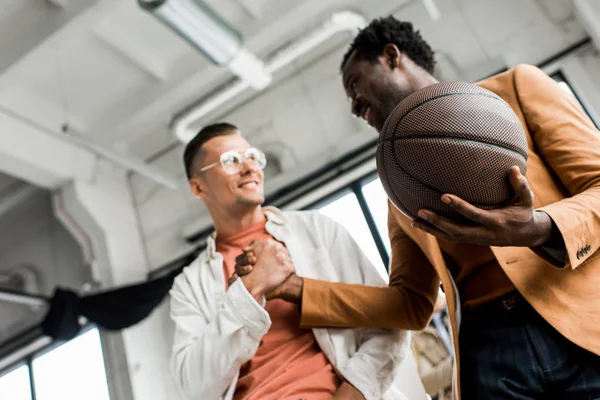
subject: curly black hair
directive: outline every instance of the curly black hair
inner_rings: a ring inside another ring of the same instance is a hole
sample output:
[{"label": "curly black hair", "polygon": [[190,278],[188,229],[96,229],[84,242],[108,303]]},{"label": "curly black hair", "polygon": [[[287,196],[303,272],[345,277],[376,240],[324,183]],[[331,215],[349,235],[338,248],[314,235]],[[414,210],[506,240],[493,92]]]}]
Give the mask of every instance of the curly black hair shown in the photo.
[{"label": "curly black hair", "polygon": [[413,29],[412,23],[400,21],[390,15],[390,16],[373,20],[369,25],[360,31],[353,41],[343,58],[341,65],[342,70],[353,52],[363,59],[370,61],[376,60],[381,54],[385,46],[391,43],[396,45],[400,51],[408,56],[411,60],[431,74],[433,74],[435,66],[435,61],[434,52],[427,42],[423,39],[419,31]]}]

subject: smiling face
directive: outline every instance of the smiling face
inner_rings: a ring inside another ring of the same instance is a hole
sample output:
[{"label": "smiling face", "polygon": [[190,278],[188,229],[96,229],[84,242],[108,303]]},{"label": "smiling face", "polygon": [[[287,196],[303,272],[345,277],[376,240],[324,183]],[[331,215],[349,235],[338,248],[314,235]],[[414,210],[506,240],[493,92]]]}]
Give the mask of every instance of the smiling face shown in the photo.
[{"label": "smiling face", "polygon": [[243,155],[251,146],[237,131],[231,134],[212,138],[203,145],[200,152],[196,170],[217,162],[216,166],[203,172],[195,172],[189,181],[191,190],[197,197],[202,198],[211,212],[223,212],[227,214],[237,215],[259,206],[264,202],[264,175],[262,170],[258,168],[255,163],[244,158],[239,172],[230,173],[223,169],[219,162],[222,154],[229,151],[235,151]]},{"label": "smiling face", "polygon": [[423,71],[405,55],[401,53],[395,45],[389,43],[378,58],[372,61],[363,59],[354,51],[350,56],[344,66],[342,75],[345,91],[352,103],[352,113],[365,121],[380,132],[387,118],[398,104],[406,97],[424,85],[423,78]]}]

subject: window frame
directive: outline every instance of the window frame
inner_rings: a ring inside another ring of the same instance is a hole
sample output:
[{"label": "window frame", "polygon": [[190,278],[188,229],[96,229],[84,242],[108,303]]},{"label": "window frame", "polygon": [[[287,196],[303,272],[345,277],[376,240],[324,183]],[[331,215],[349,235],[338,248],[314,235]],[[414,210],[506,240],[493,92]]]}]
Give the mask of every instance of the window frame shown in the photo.
[{"label": "window frame", "polygon": [[[26,355],[16,359],[16,361],[8,364],[0,369],[0,379],[5,375],[18,368],[25,365],[28,369],[31,397],[32,400],[37,400],[34,375],[33,364],[34,359],[42,356],[71,341],[66,341],[52,340],[46,337],[37,339],[41,341],[36,346],[37,340],[29,344],[33,346],[30,351],[26,351]],[[73,339],[75,339],[94,329],[98,330],[98,333],[100,337],[100,342],[104,363],[104,370],[108,380],[109,374],[107,368],[105,355],[101,337],[102,333],[99,327],[94,324],[86,324]],[[110,384],[108,389],[110,394]]]},{"label": "window frame", "polygon": [[600,94],[594,93],[586,92],[585,87],[593,87],[593,82],[586,72],[577,56],[595,50],[590,38],[586,38],[552,57],[540,63],[538,67],[554,80],[559,79],[566,82],[586,113],[590,118],[596,127],[600,129],[600,108],[593,106],[600,104]]},{"label": "window frame", "polygon": [[365,220],[368,226],[386,271],[389,275],[389,269],[390,255],[387,250],[384,240],[379,231],[372,213],[368,205],[362,189],[365,185],[372,182],[378,178],[377,171],[375,170],[363,175],[331,193],[313,201],[300,210],[309,210],[324,206],[335,201],[340,198],[350,193],[355,195]]},{"label": "window frame", "polygon": [[586,106],[586,102],[581,95],[576,87],[573,86],[570,81],[565,75],[565,74],[561,68],[557,68],[554,72],[548,75],[556,82],[564,82],[569,88],[572,94],[582,107],[584,111],[597,128],[600,128],[598,124],[589,110],[589,106]]}]

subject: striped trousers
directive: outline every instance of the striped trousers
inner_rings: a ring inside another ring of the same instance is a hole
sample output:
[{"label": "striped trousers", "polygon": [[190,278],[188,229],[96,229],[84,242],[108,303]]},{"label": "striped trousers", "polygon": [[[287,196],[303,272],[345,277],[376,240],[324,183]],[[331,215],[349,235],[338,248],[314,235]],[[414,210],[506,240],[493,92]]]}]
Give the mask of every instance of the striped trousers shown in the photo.
[{"label": "striped trousers", "polygon": [[543,400],[550,399],[585,400],[600,399],[600,357],[581,348],[566,339],[547,323],[532,307],[525,303],[516,309],[498,313],[474,314],[470,316],[466,313],[460,328],[461,380],[462,400],[504,400],[508,399],[527,400],[536,399]]}]

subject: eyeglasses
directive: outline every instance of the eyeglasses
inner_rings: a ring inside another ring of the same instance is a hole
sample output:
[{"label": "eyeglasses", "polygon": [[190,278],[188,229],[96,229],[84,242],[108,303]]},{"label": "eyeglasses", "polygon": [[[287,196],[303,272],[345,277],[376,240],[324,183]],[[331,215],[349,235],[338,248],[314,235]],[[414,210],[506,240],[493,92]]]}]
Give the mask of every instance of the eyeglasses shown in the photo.
[{"label": "eyeglasses", "polygon": [[245,151],[243,155],[234,150],[225,152],[221,155],[219,161],[205,166],[200,169],[200,172],[204,172],[220,164],[224,171],[230,175],[238,173],[242,170],[244,159],[255,165],[259,170],[263,170],[267,163],[265,154],[260,150],[256,148],[250,148]]}]

